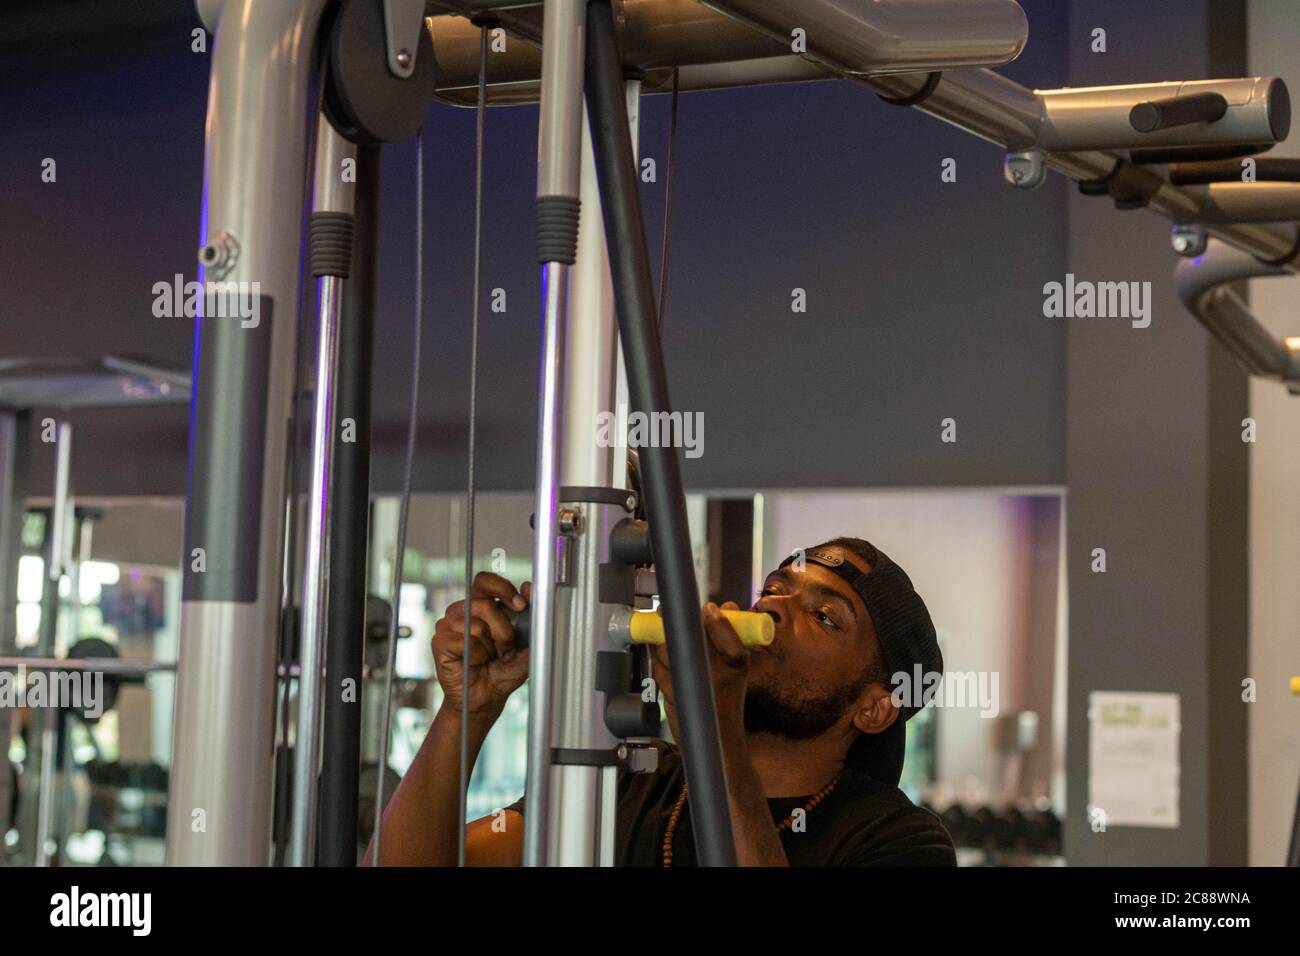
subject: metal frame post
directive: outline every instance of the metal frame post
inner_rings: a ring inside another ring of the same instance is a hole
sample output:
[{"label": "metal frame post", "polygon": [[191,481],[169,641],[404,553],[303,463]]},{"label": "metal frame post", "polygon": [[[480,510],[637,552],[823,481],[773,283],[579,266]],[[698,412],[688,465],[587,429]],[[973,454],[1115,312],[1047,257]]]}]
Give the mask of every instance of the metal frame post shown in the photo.
[{"label": "metal frame post", "polygon": [[318,279],[317,312],[317,340],[304,566],[301,605],[300,654],[289,854],[292,866],[313,865],[317,846],[316,829],[320,773],[322,693],[334,694],[333,688],[323,688],[326,619],[328,604],[334,453],[337,441],[337,407],[338,347],[342,288],[351,268],[354,191],[354,178],[344,176],[344,163],[356,159],[356,149],[322,117],[317,126],[309,269]]},{"label": "metal frame post", "polygon": [[[69,566],[72,523],[71,504],[71,458],[72,424],[60,421],[56,430],[54,486],[46,537],[47,543],[39,653],[56,658],[66,657],[66,642],[60,640],[60,583]],[[61,712],[55,707],[47,706],[41,714],[41,724],[39,772],[40,788],[38,796],[33,856],[36,867],[50,866],[49,844],[54,808],[58,726]]]},{"label": "metal frame post", "polygon": [[318,113],[312,92],[316,38],[325,0],[267,3],[256,0],[225,0],[215,31],[205,147],[202,278],[243,284],[243,307],[256,306],[256,322],[206,315],[197,326],[191,418],[181,621],[166,859],[172,865],[266,865],[270,859],[276,654],[279,634],[286,460],[295,364],[304,188],[310,131]]},{"label": "metal frame post", "polygon": [[525,819],[524,863],[532,867],[547,864],[546,830],[549,815],[553,699],[554,609],[557,566],[556,555],[561,450],[562,380],[571,265],[575,262],[578,229],[582,100],[583,45],[586,14],[586,0],[547,0],[544,11],[541,108],[539,122],[538,198],[539,260],[543,267],[544,326],[540,368],[537,470],[531,623],[527,788],[529,804]]},{"label": "metal frame post", "polygon": [[[576,261],[572,271],[563,378],[563,442],[560,487],[625,489],[625,454],[619,441],[602,448],[595,440],[597,415],[615,412],[618,389],[618,335],[589,124],[584,116],[581,128],[581,204]],[[613,523],[623,516],[623,510],[607,503],[565,499],[564,506],[582,515],[581,529],[568,543],[573,549],[572,580],[557,592],[554,646],[554,692],[556,696],[554,746],[575,751],[609,751],[617,742],[604,723],[604,696],[596,691],[598,652],[620,650],[607,637],[608,608],[602,607],[599,594],[599,568],[608,558],[608,536]],[[612,865],[617,767],[561,765],[552,769],[554,793],[548,824],[550,862],[560,866]],[[628,98],[637,97],[637,83],[632,82]],[[628,121],[635,136],[636,117]]]},{"label": "metal frame post", "polygon": [[[351,273],[343,287],[341,324],[338,341],[337,406],[340,422],[351,418],[355,429],[354,441],[340,443],[335,450],[325,667],[327,692],[324,696],[318,864],[330,866],[356,865],[362,721],[362,686],[367,588],[367,548],[370,508],[371,396],[379,200],[380,146],[369,145],[356,148],[356,178],[353,216],[356,224]],[[343,685],[350,680],[355,691],[351,702],[344,700]]]},{"label": "metal frame post", "polygon": [[[0,656],[16,656],[17,569],[20,556],[27,476],[30,413],[25,411],[0,410]],[[0,787],[0,863],[6,854],[3,838],[12,825],[10,810],[15,780],[10,777],[7,754],[13,731],[13,708],[0,708]]]}]

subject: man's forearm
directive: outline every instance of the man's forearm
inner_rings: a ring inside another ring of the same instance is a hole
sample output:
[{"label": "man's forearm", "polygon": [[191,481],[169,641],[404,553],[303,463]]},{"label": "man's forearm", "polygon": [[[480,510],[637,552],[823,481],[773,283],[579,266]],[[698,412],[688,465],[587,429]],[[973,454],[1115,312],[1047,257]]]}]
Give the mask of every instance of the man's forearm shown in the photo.
[{"label": "man's forearm", "polygon": [[[381,864],[387,866],[456,866],[459,832],[464,828],[459,805],[459,758],[461,743],[460,711],[443,705],[439,710],[410,768],[399,785],[384,815],[381,844]],[[485,739],[496,719],[471,715],[468,745],[469,765],[472,770]],[[366,854],[366,864],[371,862],[373,842]]]},{"label": "man's forearm", "polygon": [[738,866],[790,866],[774,825],[764,789],[751,760],[742,734],[739,740],[723,740],[723,746],[729,803]]}]

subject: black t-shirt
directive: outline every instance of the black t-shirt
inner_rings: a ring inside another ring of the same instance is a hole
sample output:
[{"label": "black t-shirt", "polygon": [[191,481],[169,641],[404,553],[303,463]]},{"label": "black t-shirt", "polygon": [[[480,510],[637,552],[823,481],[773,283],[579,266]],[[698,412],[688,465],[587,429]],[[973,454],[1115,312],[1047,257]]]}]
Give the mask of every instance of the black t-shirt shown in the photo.
[{"label": "black t-shirt", "polygon": [[[790,866],[956,866],[952,840],[936,815],[913,804],[901,790],[877,781],[849,767],[831,793],[803,816],[801,833],[791,826],[779,833]],[[620,773],[616,819],[618,866],[662,866],[664,839],[672,809],[682,791],[684,773],[679,751],[673,745],[663,744],[657,772],[650,774]],[[688,799],[673,840],[673,866],[697,866]],[[768,799],[775,825],[809,802],[812,795]],[[509,808],[524,812],[522,799]]]}]

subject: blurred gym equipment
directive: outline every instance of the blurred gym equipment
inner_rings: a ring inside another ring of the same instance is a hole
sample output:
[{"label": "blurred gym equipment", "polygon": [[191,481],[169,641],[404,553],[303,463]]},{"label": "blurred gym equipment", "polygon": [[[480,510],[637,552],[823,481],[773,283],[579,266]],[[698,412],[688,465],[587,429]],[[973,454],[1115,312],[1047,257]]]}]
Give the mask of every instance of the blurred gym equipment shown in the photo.
[{"label": "blurred gym equipment", "polygon": [[[89,558],[90,526],[99,513],[75,507],[71,479],[72,425],[66,421],[35,420],[36,410],[66,411],[76,409],[187,402],[190,398],[190,376],[185,372],[160,368],[138,359],[110,356],[97,359],[0,359],[0,585],[3,589],[3,621],[0,625],[0,667],[67,671],[85,669],[130,674],[174,667],[146,662],[114,662],[104,642],[74,643],[69,655],[69,638],[61,624],[60,585],[65,577],[74,582],[79,563]],[[15,606],[24,504],[30,491],[24,450],[34,427],[55,447],[55,485],[44,523],[44,573],[40,638],[34,657],[17,657]],[[53,809],[56,799],[56,746],[64,716],[55,708],[42,709],[39,744],[29,748],[21,777],[26,798],[18,800],[30,819],[18,831],[32,843],[15,852],[40,866],[49,863]],[[14,805],[5,788],[11,783],[0,774],[0,835],[10,830],[10,807]],[[13,734],[10,708],[0,708],[0,740],[9,741]]]}]

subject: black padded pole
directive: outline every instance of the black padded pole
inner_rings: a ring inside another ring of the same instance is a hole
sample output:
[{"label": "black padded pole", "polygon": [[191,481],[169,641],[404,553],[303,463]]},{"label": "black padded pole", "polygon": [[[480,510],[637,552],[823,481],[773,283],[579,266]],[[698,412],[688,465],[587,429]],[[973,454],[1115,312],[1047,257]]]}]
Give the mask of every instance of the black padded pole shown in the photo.
[{"label": "black padded pole", "polygon": [[[705,866],[734,866],[736,862],[719,733],[691,551],[678,452],[671,447],[647,447],[639,450],[642,486],[649,522],[673,681],[682,755],[689,792],[689,806],[699,862]],[[624,80],[608,0],[593,0],[587,10],[586,91],[618,320],[633,410],[648,413],[671,411],[627,112]]]},{"label": "black padded pole", "polygon": [[[371,424],[371,394],[380,162],[379,145],[359,145],[356,158],[355,226],[350,273],[343,286],[338,346],[337,415],[340,424],[350,419],[356,432],[345,442],[342,428],[334,446],[328,604],[326,618],[326,675],[323,708],[322,766],[320,783],[318,864],[322,866],[353,866],[357,865],[359,784],[361,753],[361,692],[365,626]],[[344,699],[345,682],[350,682],[351,693]]]}]

